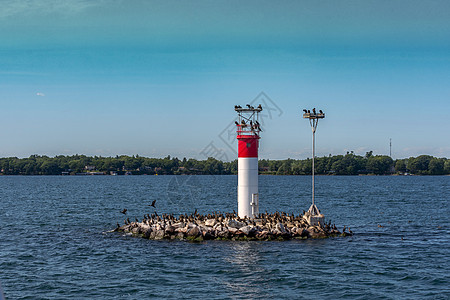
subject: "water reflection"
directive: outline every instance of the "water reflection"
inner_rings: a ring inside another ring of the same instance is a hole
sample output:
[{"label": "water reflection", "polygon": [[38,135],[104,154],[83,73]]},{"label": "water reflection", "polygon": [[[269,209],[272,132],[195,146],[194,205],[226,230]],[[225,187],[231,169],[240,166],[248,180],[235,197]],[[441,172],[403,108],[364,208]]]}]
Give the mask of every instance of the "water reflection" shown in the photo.
[{"label": "water reflection", "polygon": [[225,264],[228,265],[226,275],[220,279],[220,283],[227,289],[227,293],[232,297],[257,298],[266,298],[269,296],[267,292],[268,278],[268,271],[265,266],[265,261],[261,252],[264,249],[260,243],[256,242],[229,242],[223,259]]}]

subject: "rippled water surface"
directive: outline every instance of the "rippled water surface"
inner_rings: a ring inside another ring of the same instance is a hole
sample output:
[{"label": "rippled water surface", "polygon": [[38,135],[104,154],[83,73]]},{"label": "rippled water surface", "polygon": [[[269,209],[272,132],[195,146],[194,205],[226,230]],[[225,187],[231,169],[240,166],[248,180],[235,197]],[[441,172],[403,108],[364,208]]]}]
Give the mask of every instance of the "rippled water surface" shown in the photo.
[{"label": "rippled water surface", "polygon": [[[158,213],[189,213],[197,209],[201,213],[230,212],[237,207],[236,192],[237,176],[127,176],[45,177],[1,176],[0,181],[0,282],[7,299],[78,299],[217,298],[334,299],[339,298],[358,299],[450,299],[450,177],[362,177],[316,177],[317,203],[322,212],[340,228],[347,224],[355,233],[354,237],[280,242],[252,242],[210,241],[199,243],[180,241],[153,241],[106,232],[125,220],[120,210],[127,207],[130,220],[154,211],[148,206],[155,198]],[[310,176],[260,176],[260,210],[272,212],[276,210],[299,213],[310,206]]]}]

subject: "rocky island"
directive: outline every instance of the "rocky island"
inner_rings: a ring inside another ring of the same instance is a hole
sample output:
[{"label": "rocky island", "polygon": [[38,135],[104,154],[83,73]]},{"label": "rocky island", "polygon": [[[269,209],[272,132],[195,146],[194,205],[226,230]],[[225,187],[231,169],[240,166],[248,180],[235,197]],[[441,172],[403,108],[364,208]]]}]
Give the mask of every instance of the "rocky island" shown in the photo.
[{"label": "rocky island", "polygon": [[235,213],[217,213],[205,215],[195,213],[190,215],[183,214],[178,217],[166,214],[161,215],[153,214],[146,214],[142,220],[130,221],[128,217],[123,225],[117,224],[117,228],[112,231],[126,233],[138,237],[155,240],[172,239],[195,241],[214,240],[269,241],[274,240],[306,239],[311,238],[315,239],[342,236],[348,236],[353,235],[352,231],[344,226],[342,232],[338,230],[336,226],[330,222],[324,224],[310,225],[307,221],[306,216],[308,212],[299,215],[289,214],[283,212],[267,213],[260,214],[257,218],[238,218]]}]

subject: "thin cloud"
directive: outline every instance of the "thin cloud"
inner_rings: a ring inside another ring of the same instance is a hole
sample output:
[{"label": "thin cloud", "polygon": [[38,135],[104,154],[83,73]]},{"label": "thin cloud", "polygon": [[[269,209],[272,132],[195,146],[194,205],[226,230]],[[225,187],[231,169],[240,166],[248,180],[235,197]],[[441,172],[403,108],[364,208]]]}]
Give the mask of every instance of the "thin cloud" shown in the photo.
[{"label": "thin cloud", "polygon": [[35,94],[38,96],[44,97],[46,95],[44,93],[38,92]]},{"label": "thin cloud", "polygon": [[8,17],[17,15],[40,14],[50,14],[54,13],[63,14],[67,15],[68,14],[78,13],[88,8],[95,6],[102,5],[104,1],[100,1],[72,0],[25,0],[21,1],[13,0],[3,0],[2,3],[2,8],[0,12],[0,17]]}]

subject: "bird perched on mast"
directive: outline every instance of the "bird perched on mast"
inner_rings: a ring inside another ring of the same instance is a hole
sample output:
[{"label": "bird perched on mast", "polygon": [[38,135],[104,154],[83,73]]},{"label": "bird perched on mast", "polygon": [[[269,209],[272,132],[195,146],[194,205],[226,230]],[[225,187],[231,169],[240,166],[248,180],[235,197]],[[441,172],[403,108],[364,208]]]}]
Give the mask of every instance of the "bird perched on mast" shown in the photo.
[{"label": "bird perched on mast", "polygon": [[260,127],[260,123],[256,120],[255,119],[255,124],[256,122],[255,127],[260,131],[262,131]]}]

